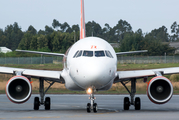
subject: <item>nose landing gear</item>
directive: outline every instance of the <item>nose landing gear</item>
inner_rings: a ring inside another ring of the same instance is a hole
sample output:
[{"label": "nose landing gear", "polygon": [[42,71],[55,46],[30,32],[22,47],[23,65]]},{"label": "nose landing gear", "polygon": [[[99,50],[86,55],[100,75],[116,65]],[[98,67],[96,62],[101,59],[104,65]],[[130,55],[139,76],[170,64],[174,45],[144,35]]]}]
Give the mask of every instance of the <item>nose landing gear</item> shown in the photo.
[{"label": "nose landing gear", "polygon": [[87,112],[90,113],[91,111],[92,109],[94,113],[96,113],[98,109],[97,108],[97,103],[96,103],[93,101],[97,98],[94,97],[94,92],[96,91],[94,87],[90,88],[87,90],[88,95],[89,93],[90,95],[89,100],[90,98],[91,102],[92,103],[87,103]]}]

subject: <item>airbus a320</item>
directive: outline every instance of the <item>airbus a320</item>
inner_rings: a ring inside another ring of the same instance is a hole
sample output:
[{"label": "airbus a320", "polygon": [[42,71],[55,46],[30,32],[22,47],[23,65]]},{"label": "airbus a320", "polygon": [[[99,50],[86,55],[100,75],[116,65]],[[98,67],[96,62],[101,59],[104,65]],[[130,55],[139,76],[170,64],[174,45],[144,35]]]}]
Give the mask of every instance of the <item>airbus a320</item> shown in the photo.
[{"label": "airbus a320", "polygon": [[[124,101],[124,110],[129,110],[130,105],[134,105],[136,111],[141,109],[141,102],[139,97],[135,97],[136,89],[136,79],[143,78],[146,80],[147,77],[152,76],[154,77],[148,82],[147,89],[147,95],[151,101],[157,104],[163,104],[167,102],[171,99],[173,92],[173,87],[169,79],[168,79],[162,75],[167,74],[172,74],[179,73],[179,67],[158,69],[143,70],[127,71],[117,71],[117,55],[124,54],[147,52],[146,50],[127,52],[122,52],[116,53],[111,45],[107,41],[97,37],[86,37],[85,34],[84,6],[84,0],[81,0],[81,13],[80,36],[80,40],[74,44],[67,50],[66,54],[53,53],[45,52],[32,51],[22,50],[16,50],[16,51],[57,56],[63,56],[64,69],[61,71],[37,70],[29,69],[25,69],[5,67],[0,67],[0,73],[7,74],[11,74],[16,75],[7,82],[6,88],[6,92],[7,96],[12,102],[17,103],[24,103],[30,98],[32,91],[31,78],[35,78],[39,79],[39,84],[40,100],[38,96],[34,98],[34,110],[39,110],[39,105],[44,105],[46,110],[50,110],[51,102],[50,97],[44,98],[47,91],[55,82],[65,84],[66,88],[70,90],[77,91],[87,91],[90,95],[90,101],[86,107],[87,112],[97,112],[97,104],[95,102],[94,92],[104,90],[109,90],[115,82],[116,83],[120,82],[126,89],[130,93],[130,98],[125,96]],[[44,81],[46,81],[49,83],[49,87],[44,91]],[[131,91],[126,86],[127,82],[131,82]]]}]

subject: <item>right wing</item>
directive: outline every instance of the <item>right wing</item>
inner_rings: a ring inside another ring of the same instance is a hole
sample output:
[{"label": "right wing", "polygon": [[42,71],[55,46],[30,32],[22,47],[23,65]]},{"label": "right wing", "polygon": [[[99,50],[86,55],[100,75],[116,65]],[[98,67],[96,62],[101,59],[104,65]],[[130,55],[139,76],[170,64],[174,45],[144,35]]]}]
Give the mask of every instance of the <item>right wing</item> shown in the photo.
[{"label": "right wing", "polygon": [[29,76],[33,78],[42,78],[52,81],[62,83],[64,83],[64,81],[61,77],[61,75],[62,71],[58,71],[44,70],[27,69],[18,68],[4,67],[0,67],[0,73],[5,74],[10,74],[17,75],[19,71],[21,75],[25,76]]},{"label": "right wing", "polygon": [[21,50],[17,50],[19,49],[15,50],[15,51],[20,52],[30,53],[41,54],[47,55],[58,56],[65,56],[65,54],[57,53],[43,52],[35,51]]}]

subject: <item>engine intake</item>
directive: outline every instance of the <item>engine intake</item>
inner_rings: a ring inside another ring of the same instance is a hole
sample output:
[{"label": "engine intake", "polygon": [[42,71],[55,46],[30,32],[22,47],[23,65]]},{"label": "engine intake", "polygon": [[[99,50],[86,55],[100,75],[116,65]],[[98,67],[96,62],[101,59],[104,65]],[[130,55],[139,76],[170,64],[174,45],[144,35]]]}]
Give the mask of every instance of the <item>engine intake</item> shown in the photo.
[{"label": "engine intake", "polygon": [[163,104],[169,101],[171,98],[173,94],[173,87],[169,79],[166,78],[162,76],[159,76],[155,77],[149,81],[147,88],[147,94],[150,100],[155,103],[158,104]]},{"label": "engine intake", "polygon": [[30,82],[26,77],[22,76],[16,76],[12,77],[7,83],[6,88],[6,94],[7,96],[12,102],[17,103],[23,103],[25,102],[30,98],[32,90],[31,84]]}]

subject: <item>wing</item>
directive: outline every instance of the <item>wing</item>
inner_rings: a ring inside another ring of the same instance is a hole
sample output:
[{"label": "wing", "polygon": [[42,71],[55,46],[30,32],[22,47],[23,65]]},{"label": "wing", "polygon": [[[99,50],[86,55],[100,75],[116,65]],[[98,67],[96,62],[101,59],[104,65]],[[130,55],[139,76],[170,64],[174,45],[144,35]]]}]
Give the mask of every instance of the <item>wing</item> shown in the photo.
[{"label": "wing", "polygon": [[124,52],[120,52],[116,53],[116,55],[120,55],[129,54],[139,53],[148,52],[148,50],[141,50],[139,51],[134,51]]},{"label": "wing", "polygon": [[16,50],[14,51],[21,52],[29,53],[40,54],[46,55],[59,56],[65,56],[65,54],[57,53],[43,52],[35,51],[21,50]]},{"label": "wing", "polygon": [[61,77],[61,75],[62,71],[57,71],[43,70],[27,69],[16,68],[6,67],[0,67],[0,73],[7,74],[12,74],[17,75],[19,71],[21,74],[21,75],[25,76],[29,76],[33,78],[44,78],[44,79],[57,82],[64,83],[64,81]]},{"label": "wing", "polygon": [[166,68],[156,69],[142,70],[126,71],[117,71],[117,76],[115,80],[114,79],[114,83],[124,81],[131,78],[140,78],[152,76],[155,76],[159,73],[163,75],[171,74],[175,74],[179,73],[179,67],[173,67],[171,68]]}]

